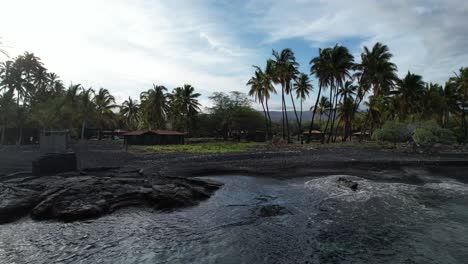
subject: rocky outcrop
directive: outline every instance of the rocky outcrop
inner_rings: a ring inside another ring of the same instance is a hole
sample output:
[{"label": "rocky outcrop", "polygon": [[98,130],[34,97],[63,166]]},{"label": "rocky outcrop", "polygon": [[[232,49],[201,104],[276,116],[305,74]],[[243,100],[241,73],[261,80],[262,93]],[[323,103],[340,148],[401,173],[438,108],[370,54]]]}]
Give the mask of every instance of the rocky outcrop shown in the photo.
[{"label": "rocky outcrop", "polygon": [[343,186],[341,187],[349,188],[354,191],[356,191],[358,187],[358,183],[354,181],[341,177],[337,180],[338,187],[339,186]]},{"label": "rocky outcrop", "polygon": [[136,170],[131,172],[124,172],[100,170],[97,172],[89,171],[87,176],[84,172],[78,173],[70,173],[53,176],[17,179],[11,180],[0,184],[0,223],[7,223],[29,214],[33,219],[40,220],[48,219],[66,221],[73,221],[94,218],[110,213],[120,208],[135,206],[145,206],[161,210],[167,210],[194,205],[200,201],[211,196],[213,192],[220,188],[221,184],[213,181],[188,178],[151,176],[147,178]]}]

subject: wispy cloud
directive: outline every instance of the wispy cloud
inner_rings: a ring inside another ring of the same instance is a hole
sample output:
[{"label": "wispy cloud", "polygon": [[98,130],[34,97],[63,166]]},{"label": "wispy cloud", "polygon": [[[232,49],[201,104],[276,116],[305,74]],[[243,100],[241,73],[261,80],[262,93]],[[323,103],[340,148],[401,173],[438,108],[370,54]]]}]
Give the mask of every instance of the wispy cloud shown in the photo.
[{"label": "wispy cloud", "polygon": [[[267,1],[263,0],[235,1],[217,1],[211,0],[189,1],[182,0],[164,1],[132,0],[18,0],[12,1],[0,0],[3,13],[0,17],[0,34],[11,56],[24,51],[33,52],[40,56],[51,71],[56,71],[67,82],[79,82],[87,86],[108,88],[121,100],[128,96],[137,97],[141,91],[150,88],[152,82],[162,84],[172,88],[187,83],[194,85],[204,95],[202,102],[209,105],[207,98],[214,91],[247,90],[245,84],[252,72],[251,64],[263,64],[272,47],[279,43],[294,46],[298,41],[311,47],[310,57],[317,48],[353,40],[349,45],[353,54],[359,55],[363,45],[371,46],[379,40],[389,46],[402,76],[408,69],[423,75],[426,81],[444,82],[452,73],[468,61],[468,2],[461,0],[370,1],[318,0]],[[274,97],[271,103],[273,107],[279,106],[279,97]],[[297,58],[303,62],[309,62],[308,58]]]}]

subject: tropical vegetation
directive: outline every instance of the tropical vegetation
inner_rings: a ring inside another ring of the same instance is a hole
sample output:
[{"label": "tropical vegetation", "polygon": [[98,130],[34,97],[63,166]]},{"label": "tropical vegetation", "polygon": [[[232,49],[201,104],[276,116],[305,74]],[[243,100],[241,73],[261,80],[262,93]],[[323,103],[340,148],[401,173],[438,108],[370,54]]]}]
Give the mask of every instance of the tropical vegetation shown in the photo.
[{"label": "tropical vegetation", "polygon": [[[216,137],[239,140],[250,133],[263,133],[268,142],[280,137],[285,142],[311,142],[312,129],[321,131],[320,143],[327,143],[349,140],[356,136],[360,139],[367,135],[373,139],[380,141],[402,142],[409,141],[424,144],[435,142],[446,143],[458,142],[465,143],[468,139],[468,68],[463,67],[453,73],[445,83],[426,83],[422,75],[409,71],[400,78],[390,49],[382,43],[377,43],[371,47],[364,47],[359,58],[355,58],[345,46],[340,45],[319,49],[317,55],[310,60],[310,73],[301,73],[294,53],[291,49],[273,50],[264,67],[254,65],[252,77],[245,83],[249,88],[247,94],[236,91],[228,93],[216,92],[208,97],[212,106],[201,110],[200,95],[192,85],[188,84],[170,89],[162,85],[154,84],[141,92],[139,98],[129,97],[120,101],[105,88],[96,89],[73,83],[66,86],[57,74],[48,70],[38,56],[28,52],[0,63],[0,144],[26,143],[23,130],[33,128],[42,130],[69,129],[75,138],[85,139],[95,134],[101,140],[106,129],[145,130],[170,129],[185,132],[188,136],[201,137]],[[281,121],[272,120],[270,105],[272,96],[278,93],[281,97]],[[251,106],[254,100],[262,107],[260,112]],[[304,107],[312,97],[314,103],[310,109]],[[304,120],[304,110],[311,113],[309,120]],[[312,78],[317,80],[317,87],[312,86]],[[7,130],[15,132],[12,140]]]}]

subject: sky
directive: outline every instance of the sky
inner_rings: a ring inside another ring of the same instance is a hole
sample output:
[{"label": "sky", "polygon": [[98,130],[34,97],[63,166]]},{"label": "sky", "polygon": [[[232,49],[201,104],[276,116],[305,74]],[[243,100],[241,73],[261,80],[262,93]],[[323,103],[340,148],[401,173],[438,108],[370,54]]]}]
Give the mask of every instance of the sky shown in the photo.
[{"label": "sky", "polygon": [[[246,83],[254,72],[252,65],[264,66],[273,49],[290,48],[294,51],[302,72],[309,73],[309,61],[317,55],[318,48],[323,48],[339,44],[347,46],[358,62],[363,47],[379,42],[388,45],[398,67],[398,74],[402,77],[409,71],[422,75],[425,81],[443,83],[462,66],[468,66],[468,0],[355,0],[290,0],[286,1],[246,0],[43,0],[0,0],[0,40],[4,49],[12,57],[27,51],[39,56],[49,70],[57,73],[65,83],[80,83],[86,87],[108,88],[120,103],[129,97],[138,98],[141,92],[151,88],[153,83],[166,86],[170,89],[189,83],[203,96],[199,99],[205,107],[211,106],[208,97],[214,92],[248,91]],[[280,97],[274,96],[271,103],[272,110],[281,110]],[[314,103],[316,90],[304,105],[306,109]],[[317,89],[317,81],[312,76],[312,83]],[[0,53],[0,60],[8,59]]]}]

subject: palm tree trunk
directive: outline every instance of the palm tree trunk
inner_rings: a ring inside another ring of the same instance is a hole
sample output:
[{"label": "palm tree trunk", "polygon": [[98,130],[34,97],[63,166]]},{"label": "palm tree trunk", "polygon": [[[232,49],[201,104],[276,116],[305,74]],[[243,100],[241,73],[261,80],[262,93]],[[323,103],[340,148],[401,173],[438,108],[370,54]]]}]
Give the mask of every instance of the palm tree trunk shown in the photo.
[{"label": "palm tree trunk", "polygon": [[303,139],[302,122],[303,106],[303,100],[301,97],[300,104],[300,111],[299,128],[299,133],[298,138],[300,138],[301,142],[302,145],[303,143]]},{"label": "palm tree trunk", "polygon": [[6,122],[2,125],[1,134],[0,145],[4,145],[5,138],[6,126]]},{"label": "palm tree trunk", "polygon": [[[282,89],[282,97],[284,112],[285,121],[286,125],[287,138],[287,142],[289,143],[291,142],[290,137],[290,131],[288,117],[286,103],[284,94],[284,90],[285,84],[283,84]],[[283,130],[284,132],[284,127]],[[284,124],[284,121],[283,122]],[[283,137],[284,139],[284,136]]]},{"label": "palm tree trunk", "polygon": [[269,137],[272,136],[272,126],[270,113],[268,103],[268,98],[265,98],[265,104],[267,112],[269,124],[269,127],[267,128],[269,131]]},{"label": "palm tree trunk", "polygon": [[334,125],[336,120],[337,105],[338,101],[338,87],[335,89],[334,100],[335,98],[332,121],[331,126],[330,133],[327,140],[327,143],[329,143],[331,138],[333,134]]},{"label": "palm tree trunk", "polygon": [[290,95],[294,111],[298,127],[299,132],[301,130],[299,117],[296,110],[295,103],[293,97],[292,92],[290,92]]},{"label": "palm tree trunk", "polygon": [[285,112],[284,89],[284,85],[282,82],[282,136],[284,141],[286,139],[285,126]]},{"label": "palm tree trunk", "polygon": [[[20,95],[18,91],[17,100],[17,123],[16,121],[17,127],[17,132],[19,135],[20,125],[20,109],[19,107]],[[17,145],[21,144],[21,140],[20,135],[17,140]]]},{"label": "palm tree trunk", "polygon": [[330,121],[331,117],[332,117],[333,105],[334,98],[333,97],[333,86],[331,86],[330,89],[330,98],[331,108],[328,114],[327,121],[325,128],[322,135],[322,139],[321,143],[323,144],[325,143],[325,139]]},{"label": "palm tree trunk", "polygon": [[[334,114],[333,116],[335,105],[335,93],[333,93],[334,89],[333,90],[334,86],[333,84],[330,88],[330,95],[331,109],[329,114],[327,123],[326,128],[326,132],[328,128],[328,124],[332,121],[331,124],[330,130],[328,134],[327,143],[329,143],[330,139],[331,136],[333,132],[333,128],[334,120],[332,120],[334,118]],[[326,135],[325,131],[324,133],[324,137]]]},{"label": "palm tree trunk", "polygon": [[86,122],[84,119],[82,122],[81,138],[83,140],[84,140],[85,128]]},{"label": "palm tree trunk", "polygon": [[266,139],[268,142],[268,119],[265,107],[263,100],[262,98],[261,103],[263,109],[265,121],[266,129]]},{"label": "palm tree trunk", "polygon": [[321,91],[322,88],[320,84],[318,94],[317,96],[316,103],[315,103],[312,115],[311,122],[309,128],[309,132],[307,140],[307,144],[311,143],[310,142],[311,137],[311,133],[313,129],[313,126],[316,112],[318,104],[320,99]]}]

